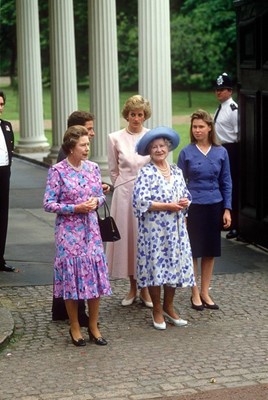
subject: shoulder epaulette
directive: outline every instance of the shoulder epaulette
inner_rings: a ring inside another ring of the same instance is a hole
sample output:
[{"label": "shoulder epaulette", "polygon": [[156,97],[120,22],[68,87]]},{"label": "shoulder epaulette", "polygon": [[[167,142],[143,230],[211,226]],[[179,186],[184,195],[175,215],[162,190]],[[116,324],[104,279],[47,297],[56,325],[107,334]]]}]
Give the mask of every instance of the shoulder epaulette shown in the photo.
[{"label": "shoulder epaulette", "polygon": [[233,103],[231,103],[230,106],[232,111],[236,110],[239,108]]}]

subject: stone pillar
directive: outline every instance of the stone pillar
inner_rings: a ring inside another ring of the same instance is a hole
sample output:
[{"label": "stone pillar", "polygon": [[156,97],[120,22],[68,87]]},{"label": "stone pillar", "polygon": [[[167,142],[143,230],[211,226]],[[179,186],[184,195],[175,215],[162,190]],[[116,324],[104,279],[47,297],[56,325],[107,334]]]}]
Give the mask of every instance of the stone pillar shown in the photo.
[{"label": "stone pillar", "polygon": [[19,153],[44,152],[49,150],[49,144],[44,134],[43,111],[42,88],[41,63],[39,27],[38,0],[16,0],[17,27],[18,68],[19,107],[20,109],[20,138],[16,147],[15,151]]},{"label": "stone pillar", "polygon": [[50,58],[51,80],[51,97],[52,111],[52,146],[51,151],[45,161],[51,164],[55,162],[61,145],[63,136],[67,128],[67,119],[70,113],[77,110],[77,88],[76,65],[75,42],[74,23],[73,4],[73,0],[49,0],[49,15],[50,37]]},{"label": "stone pillar", "polygon": [[107,134],[120,129],[119,90],[118,67],[117,39],[116,18],[116,7],[115,0],[88,0],[89,18],[89,59],[90,81],[90,111],[94,113],[96,119],[94,124],[96,135],[93,141],[91,153],[91,159],[99,164],[103,176],[108,175],[107,151]]},{"label": "stone pillar", "polygon": [[138,16],[139,38],[139,93],[148,99],[152,106],[152,115],[150,119],[144,124],[150,128],[160,125],[172,126],[172,106],[171,67],[170,36],[170,8],[169,0],[138,0]]}]

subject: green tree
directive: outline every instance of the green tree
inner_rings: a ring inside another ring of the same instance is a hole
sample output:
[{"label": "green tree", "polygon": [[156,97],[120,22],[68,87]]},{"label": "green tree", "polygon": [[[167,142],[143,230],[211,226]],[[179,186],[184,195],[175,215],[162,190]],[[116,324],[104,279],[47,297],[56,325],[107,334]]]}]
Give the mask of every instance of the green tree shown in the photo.
[{"label": "green tree", "polygon": [[131,25],[128,18],[124,12],[120,12],[117,17],[118,43],[119,84],[122,91],[127,90],[132,90],[137,89],[138,85],[138,34],[137,19],[136,17]]},{"label": "green tree", "polygon": [[[236,28],[236,15],[233,0],[184,0],[181,10],[183,16],[191,15],[191,17],[199,27],[199,35],[204,35],[209,34],[213,36],[208,43],[212,50],[210,50],[210,57],[213,57],[214,51],[216,55],[216,59],[210,62],[216,67],[211,69],[212,74],[210,78],[214,80],[216,75],[224,71],[228,72],[234,77],[236,77],[236,43],[237,39]],[[205,70],[206,70],[209,65],[205,65]],[[205,52],[207,49],[205,46],[204,48]],[[215,51],[217,47],[219,51]]]},{"label": "green tree", "polygon": [[218,45],[216,36],[218,34],[207,29],[204,31],[199,19],[195,19],[191,17],[179,15],[179,16],[171,22],[171,43],[173,84],[185,88],[197,87],[205,89],[209,87],[217,69],[221,58],[221,46]]},{"label": "green tree", "polygon": [[42,70],[42,78],[44,86],[50,86],[50,53],[49,48],[50,50],[49,41],[49,19],[48,0],[39,0],[38,4],[39,8],[39,12],[40,40],[41,60]]},{"label": "green tree", "polygon": [[[88,23],[87,0],[73,0],[74,10],[75,43],[76,47],[76,57],[77,75],[78,83],[88,78],[89,62],[88,55],[89,51],[88,44]],[[44,85],[50,85],[50,66],[49,62],[50,58],[49,31],[49,17],[48,0],[39,0],[39,12],[40,34],[41,59],[42,65],[42,76]]]},{"label": "green tree", "polygon": [[15,79],[16,73],[17,48],[16,39],[16,4],[15,0],[6,0],[5,2],[1,2],[0,11],[1,18],[0,29],[0,51],[1,57],[0,70],[0,74],[4,76],[9,76],[11,79],[11,83],[13,87],[16,87],[16,83]]},{"label": "green tree", "polygon": [[[235,78],[236,72],[236,32],[235,11],[233,5],[233,0],[170,0],[171,24],[172,69],[172,79],[173,87],[186,87],[190,91],[192,87],[206,89],[211,87],[212,80],[220,73],[224,71],[231,73]],[[131,90],[138,87],[138,1],[134,0],[130,2],[123,0],[116,0],[118,41],[119,81],[121,90]],[[15,81],[17,52],[16,41],[16,0],[6,0],[1,2],[0,50],[1,58],[0,74],[11,76],[13,82]],[[77,71],[78,81],[88,81],[88,60],[89,54],[88,43],[88,17],[87,0],[74,0],[74,11]],[[48,0],[39,0],[40,39],[43,82],[49,84],[50,80]]]},{"label": "green tree", "polygon": [[88,15],[87,0],[74,0],[74,14],[75,36],[76,57],[77,75],[78,83],[80,86],[84,84],[88,87],[89,63],[89,57],[94,57],[94,54],[89,53],[88,32]]},{"label": "green tree", "polygon": [[172,65],[172,79],[173,87],[187,89],[188,91],[189,106],[191,107],[191,91],[193,88],[202,89],[210,89],[217,75],[225,71],[229,73],[235,78],[236,64],[236,17],[231,0],[185,0],[182,7],[179,15],[173,16],[171,24],[171,43]]}]

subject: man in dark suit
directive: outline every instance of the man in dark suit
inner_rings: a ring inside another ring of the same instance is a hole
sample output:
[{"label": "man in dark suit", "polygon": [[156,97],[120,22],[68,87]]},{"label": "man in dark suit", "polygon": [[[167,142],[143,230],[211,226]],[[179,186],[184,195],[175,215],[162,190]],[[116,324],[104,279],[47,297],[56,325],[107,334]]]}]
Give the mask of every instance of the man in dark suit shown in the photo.
[{"label": "man in dark suit", "polygon": [[[7,233],[8,223],[9,199],[10,181],[12,154],[14,147],[14,135],[11,123],[7,121],[0,119],[0,271],[15,272],[15,268],[6,264],[4,257]],[[0,116],[2,113],[5,105],[6,99],[3,91],[0,91]]]}]

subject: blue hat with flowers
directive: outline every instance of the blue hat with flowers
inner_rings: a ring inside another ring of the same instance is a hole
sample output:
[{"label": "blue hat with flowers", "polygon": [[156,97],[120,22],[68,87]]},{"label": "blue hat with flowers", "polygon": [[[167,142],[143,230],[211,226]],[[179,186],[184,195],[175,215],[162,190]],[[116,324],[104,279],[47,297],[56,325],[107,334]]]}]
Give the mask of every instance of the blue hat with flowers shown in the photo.
[{"label": "blue hat with flowers", "polygon": [[171,143],[171,146],[170,151],[174,150],[179,144],[180,140],[180,137],[178,133],[174,130],[168,127],[164,126],[159,126],[157,127],[152,129],[146,132],[144,136],[137,142],[136,147],[136,152],[139,154],[144,156],[149,154],[148,149],[149,144],[155,139],[164,138],[168,139]]}]

